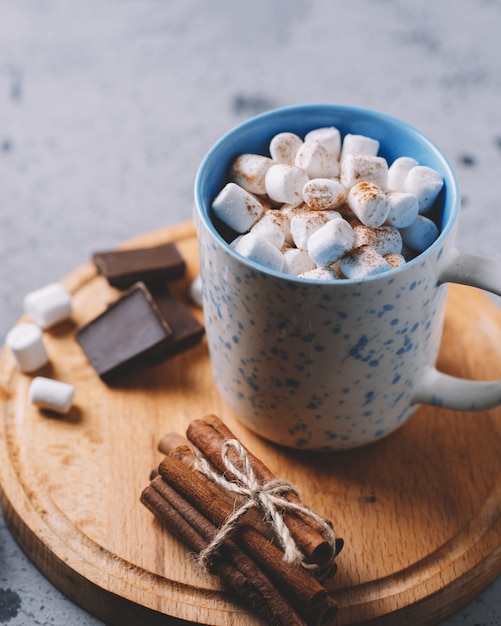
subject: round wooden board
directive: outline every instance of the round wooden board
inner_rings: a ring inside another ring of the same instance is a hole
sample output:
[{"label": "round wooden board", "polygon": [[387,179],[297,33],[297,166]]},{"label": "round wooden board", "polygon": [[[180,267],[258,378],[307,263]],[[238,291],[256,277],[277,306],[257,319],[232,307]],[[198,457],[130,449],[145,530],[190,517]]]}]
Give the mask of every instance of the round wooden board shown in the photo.
[{"label": "round wooden board", "polygon": [[[164,433],[176,431],[184,434],[188,422],[209,413],[218,414],[244,443],[277,473],[299,487],[303,498],[313,509],[333,521],[338,535],[345,539],[333,587],[341,608],[336,624],[432,625],[464,605],[501,572],[501,409],[472,414],[422,407],[400,431],[372,446],[350,452],[322,456],[285,450],[263,441],[240,425],[214,389],[205,340],[197,347],[169,361],[123,378],[120,386],[108,387],[97,377],[74,338],[74,330],[104,309],[118,295],[88,262],[61,280],[73,295],[74,319],[44,333],[51,363],[42,374],[75,384],[77,390],[73,410],[63,418],[48,417],[26,401],[31,376],[18,372],[5,348],[0,361],[0,480],[2,509],[13,535],[40,570],[71,599],[109,624],[126,625],[196,623],[229,626],[256,626],[261,622],[232,599],[216,578],[199,572],[187,550],[155,521],[150,512],[139,503],[139,496],[162,457],[156,445]],[[501,378],[501,312],[492,301],[472,288],[451,286],[439,366],[445,372],[475,379]],[[163,229],[128,242],[129,247],[175,241],[188,263],[187,277],[175,285],[175,292],[186,300],[188,286],[199,270],[195,228],[189,223]]]}]

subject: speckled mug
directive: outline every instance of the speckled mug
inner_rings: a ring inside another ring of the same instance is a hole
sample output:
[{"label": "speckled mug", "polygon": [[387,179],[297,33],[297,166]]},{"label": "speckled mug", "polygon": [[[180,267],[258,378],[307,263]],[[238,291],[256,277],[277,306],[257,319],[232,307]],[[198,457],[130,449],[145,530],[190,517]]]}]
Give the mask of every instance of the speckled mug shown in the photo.
[{"label": "speckled mug", "polygon": [[[501,403],[501,382],[475,382],[451,377],[437,371],[435,366],[442,330],[448,282],[471,284],[501,295],[501,280],[493,262],[457,251],[454,241],[461,194],[455,175],[445,156],[430,140],[404,122],[377,112],[349,106],[313,104],[273,110],[246,121],[221,138],[206,155],[197,174],[195,188],[197,233],[199,241],[205,322],[213,374],[221,396],[242,422],[261,436],[279,444],[305,450],[341,450],[375,442],[404,424],[422,403],[464,410],[486,409]],[[289,130],[303,136],[311,129],[335,125],[342,133],[368,135],[380,141],[380,153],[390,163],[399,156],[410,156],[440,172],[445,182],[435,214],[442,233],[431,247],[402,267],[364,280],[318,281],[290,276],[266,269],[238,255],[221,236],[212,222],[210,208],[212,200],[225,183],[229,165],[236,156],[245,152],[267,154],[269,142],[276,133]]]}]

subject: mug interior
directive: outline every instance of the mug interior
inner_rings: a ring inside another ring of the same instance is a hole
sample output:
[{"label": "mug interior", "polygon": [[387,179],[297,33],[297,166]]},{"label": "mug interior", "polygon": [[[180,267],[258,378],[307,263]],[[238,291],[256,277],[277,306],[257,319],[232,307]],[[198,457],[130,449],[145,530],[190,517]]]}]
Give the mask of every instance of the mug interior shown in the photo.
[{"label": "mug interior", "polygon": [[[352,106],[329,104],[309,104],[276,109],[251,118],[228,132],[217,141],[204,158],[198,171],[195,183],[195,200],[200,216],[216,238],[223,243],[224,239],[215,226],[211,217],[211,203],[228,180],[228,170],[234,159],[242,153],[254,153],[269,156],[269,144],[273,136],[281,132],[293,132],[302,137],[309,131],[319,127],[334,126],[338,128],[343,138],[348,133],[366,135],[378,140],[380,144],[379,156],[385,157],[389,165],[399,156],[409,156],[439,172],[444,180],[444,185],[431,215],[439,227],[441,234],[434,244],[416,258],[421,258],[439,246],[452,228],[456,220],[459,208],[459,186],[454,172],[446,157],[434,143],[419,131],[401,120],[376,111]],[[255,269],[273,274],[277,273],[238,255],[239,259]],[[294,276],[287,276],[287,279],[305,281]],[[237,255],[229,245],[228,253]]]}]

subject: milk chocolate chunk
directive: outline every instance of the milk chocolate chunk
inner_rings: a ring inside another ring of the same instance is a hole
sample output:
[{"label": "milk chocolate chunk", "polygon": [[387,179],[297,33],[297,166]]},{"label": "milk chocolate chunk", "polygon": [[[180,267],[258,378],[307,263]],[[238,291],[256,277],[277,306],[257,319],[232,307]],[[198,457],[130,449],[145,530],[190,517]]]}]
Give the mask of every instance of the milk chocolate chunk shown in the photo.
[{"label": "milk chocolate chunk", "polygon": [[190,311],[186,305],[167,290],[163,290],[159,292],[155,291],[154,296],[155,301],[161,313],[164,317],[172,331],[172,336],[170,341],[163,346],[161,351],[163,360],[172,357],[198,344],[201,340],[205,332],[205,328]]},{"label": "milk chocolate chunk", "polygon": [[111,380],[117,375],[132,367],[143,366],[156,361],[163,356],[166,347],[173,337],[173,331],[156,304],[147,287],[142,283],[137,283],[102,313],[77,331],[76,338],[98,375],[107,382]]},{"label": "milk chocolate chunk", "polygon": [[148,286],[152,286],[182,278],[185,272],[185,262],[175,244],[168,243],[153,247],[118,250],[103,252],[98,252],[93,255],[93,260],[101,274],[106,277],[110,285],[122,289],[127,289],[139,280]]}]

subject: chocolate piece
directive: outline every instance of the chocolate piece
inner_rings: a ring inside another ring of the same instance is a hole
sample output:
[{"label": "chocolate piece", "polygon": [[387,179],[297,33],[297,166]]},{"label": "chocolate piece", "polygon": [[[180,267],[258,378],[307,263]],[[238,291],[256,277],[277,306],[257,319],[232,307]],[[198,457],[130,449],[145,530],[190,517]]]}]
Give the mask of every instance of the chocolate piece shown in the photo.
[{"label": "chocolate piece", "polygon": [[142,365],[157,361],[164,353],[165,348],[173,337],[173,332],[144,284],[137,283],[100,315],[77,331],[76,338],[99,376],[106,381],[132,366]]},{"label": "chocolate piece", "polygon": [[149,286],[153,286],[165,282],[177,280],[183,277],[185,272],[185,262],[175,244],[169,243],[153,247],[118,250],[106,252],[98,252],[93,255],[93,260],[101,274],[106,277],[110,285],[122,289],[129,288],[139,280]]},{"label": "chocolate piece", "polygon": [[158,307],[172,331],[172,336],[170,342],[162,347],[162,359],[170,358],[194,346],[200,342],[205,332],[205,328],[190,311],[188,307],[180,300],[166,290],[159,292],[154,292],[153,296]]}]

